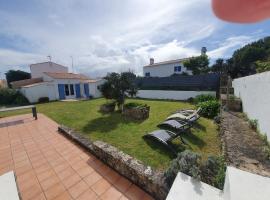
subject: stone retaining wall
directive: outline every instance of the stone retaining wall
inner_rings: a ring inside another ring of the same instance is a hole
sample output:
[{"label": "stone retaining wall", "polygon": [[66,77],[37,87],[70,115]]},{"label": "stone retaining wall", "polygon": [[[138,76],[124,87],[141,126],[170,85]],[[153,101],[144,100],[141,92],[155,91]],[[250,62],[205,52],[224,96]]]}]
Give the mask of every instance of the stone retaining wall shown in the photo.
[{"label": "stone retaining wall", "polygon": [[67,127],[63,126],[58,127],[58,131],[73,140],[80,145],[86,149],[97,157],[120,174],[124,176],[137,185],[153,196],[155,199],[160,200],[165,199],[168,193],[169,189],[164,181],[164,177],[163,173],[153,170],[148,166],[146,166],[139,161],[114,147],[104,142],[100,141],[96,141],[94,142],[89,140],[89,139]]}]

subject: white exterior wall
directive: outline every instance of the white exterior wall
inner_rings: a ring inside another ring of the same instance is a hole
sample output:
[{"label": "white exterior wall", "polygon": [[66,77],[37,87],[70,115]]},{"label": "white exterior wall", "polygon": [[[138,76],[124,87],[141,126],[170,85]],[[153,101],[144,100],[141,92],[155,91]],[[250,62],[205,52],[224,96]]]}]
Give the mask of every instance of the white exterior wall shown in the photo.
[{"label": "white exterior wall", "polygon": [[102,96],[101,92],[98,90],[98,86],[102,85],[105,81],[106,80],[100,80],[94,83],[89,83],[89,87],[90,95],[94,97],[92,98],[98,98]]},{"label": "white exterior wall", "polygon": [[36,78],[43,77],[43,72],[49,72],[64,73],[68,73],[68,68],[64,66],[51,62],[44,62],[46,63],[42,63],[34,64],[30,65],[31,76],[32,78]]},{"label": "white exterior wall", "polygon": [[192,97],[193,98],[197,96],[197,95],[206,94],[210,94],[214,96],[216,96],[216,92],[214,91],[176,91],[158,90],[138,90],[137,97],[151,99],[162,99],[181,100],[187,100],[187,99]]},{"label": "white exterior wall", "polygon": [[50,101],[55,100],[59,99],[58,98],[54,88],[54,84],[50,83],[42,83],[42,84],[30,86],[31,87],[22,87],[20,90],[29,101],[31,103],[36,103],[40,97],[49,97],[49,99]]},{"label": "white exterior wall", "polygon": [[262,133],[266,133],[268,137],[268,140],[270,140],[270,124],[269,120],[270,112],[270,72],[262,73],[241,78],[233,80],[233,85],[235,96],[241,98],[243,106],[243,111],[247,114],[250,119],[257,119],[259,124],[259,128]]},{"label": "white exterior wall", "polygon": [[[167,77],[172,75],[173,74],[180,74],[184,72],[189,73],[187,74],[192,75],[192,71],[186,69],[186,67],[184,67],[183,63],[174,63],[170,64],[167,64],[155,66],[145,66],[143,69],[144,77],[145,75],[145,73],[150,72],[150,76],[153,77]],[[174,67],[177,66],[181,66],[181,72],[174,72]]]}]

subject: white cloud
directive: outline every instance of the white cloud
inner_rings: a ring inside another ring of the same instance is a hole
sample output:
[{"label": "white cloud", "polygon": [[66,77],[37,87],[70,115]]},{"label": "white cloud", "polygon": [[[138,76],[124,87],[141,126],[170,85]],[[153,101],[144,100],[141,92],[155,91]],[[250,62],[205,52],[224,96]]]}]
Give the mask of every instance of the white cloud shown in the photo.
[{"label": "white cloud", "polygon": [[[159,61],[197,55],[201,48],[192,44],[206,39],[221,29],[222,23],[213,17],[210,6],[210,0],[131,0],[127,1],[119,0],[57,0],[42,0],[38,1],[30,0],[25,8],[28,12],[15,7],[11,12],[0,7],[0,40],[2,36],[22,38],[25,42],[19,45],[28,51],[17,50],[11,50],[0,43],[0,66],[7,66],[20,65],[25,67],[29,64],[46,60],[47,55],[51,55],[53,61],[69,66],[71,65],[71,56],[73,56],[76,71],[94,76],[101,76],[110,71],[122,71],[130,68],[139,75],[142,71],[142,66],[148,63],[151,56]],[[228,40],[210,53],[213,57],[218,57],[228,52],[227,50],[247,41],[243,38],[237,38],[233,41]],[[20,1],[16,2],[22,6]]]}]

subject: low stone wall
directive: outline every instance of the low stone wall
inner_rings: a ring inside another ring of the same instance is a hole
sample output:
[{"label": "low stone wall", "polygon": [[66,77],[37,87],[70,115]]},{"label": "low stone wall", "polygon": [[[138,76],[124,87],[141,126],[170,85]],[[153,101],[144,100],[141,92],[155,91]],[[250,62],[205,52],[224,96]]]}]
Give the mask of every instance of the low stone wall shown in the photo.
[{"label": "low stone wall", "polygon": [[58,131],[73,140],[80,145],[86,149],[97,157],[120,174],[124,176],[135,184],[137,185],[153,196],[156,200],[161,200],[165,199],[168,193],[169,189],[165,182],[163,173],[153,170],[148,166],[146,166],[139,161],[121,151],[114,147],[106,143],[101,141],[97,141],[93,142],[86,138],[82,135],[65,126],[59,126]]},{"label": "low stone wall", "polygon": [[148,118],[149,117],[150,107],[151,106],[145,106],[147,107],[141,106],[143,107],[128,108],[124,108],[123,113],[124,116],[130,118],[138,120],[144,120]]}]

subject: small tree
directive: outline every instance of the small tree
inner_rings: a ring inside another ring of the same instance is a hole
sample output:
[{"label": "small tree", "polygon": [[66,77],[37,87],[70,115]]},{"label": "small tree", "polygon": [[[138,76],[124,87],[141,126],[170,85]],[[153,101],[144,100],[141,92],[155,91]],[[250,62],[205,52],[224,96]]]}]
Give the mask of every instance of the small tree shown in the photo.
[{"label": "small tree", "polygon": [[207,73],[209,70],[209,59],[207,55],[200,55],[202,56],[194,57],[193,57],[184,62],[184,65],[187,69],[192,71],[194,75]]},{"label": "small tree", "polygon": [[123,106],[125,102],[125,99],[128,95],[132,97],[136,95],[137,93],[137,88],[135,84],[136,75],[131,72],[125,72],[121,73],[109,73],[104,79],[107,81],[102,85],[101,86],[101,92],[106,99],[114,99],[116,102],[118,107],[121,111],[123,110]]}]

